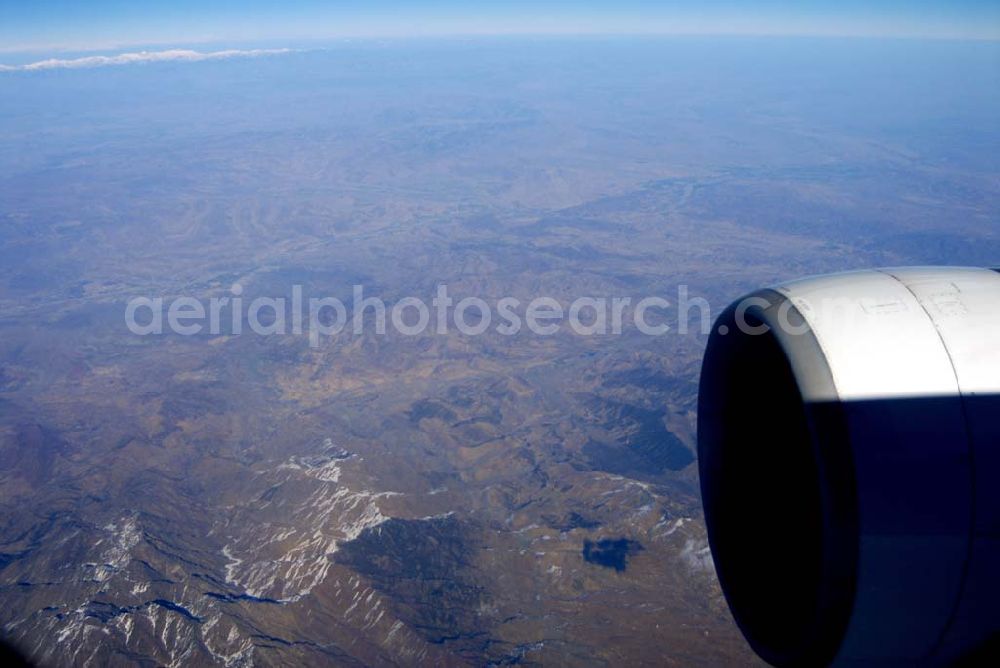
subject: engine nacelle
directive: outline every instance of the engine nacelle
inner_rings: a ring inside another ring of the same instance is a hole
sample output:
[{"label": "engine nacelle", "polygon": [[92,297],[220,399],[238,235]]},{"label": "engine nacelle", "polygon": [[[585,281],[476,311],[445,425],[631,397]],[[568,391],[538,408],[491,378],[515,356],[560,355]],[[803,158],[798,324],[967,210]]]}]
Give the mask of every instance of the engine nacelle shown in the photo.
[{"label": "engine nacelle", "polygon": [[698,446],[702,494],[710,543],[721,585],[736,621],[755,651],[773,665],[942,665],[989,650],[1000,634],[1000,273],[987,269],[930,267],[866,271],[806,279],[752,294],[730,306],[718,319],[704,356],[699,397]]}]

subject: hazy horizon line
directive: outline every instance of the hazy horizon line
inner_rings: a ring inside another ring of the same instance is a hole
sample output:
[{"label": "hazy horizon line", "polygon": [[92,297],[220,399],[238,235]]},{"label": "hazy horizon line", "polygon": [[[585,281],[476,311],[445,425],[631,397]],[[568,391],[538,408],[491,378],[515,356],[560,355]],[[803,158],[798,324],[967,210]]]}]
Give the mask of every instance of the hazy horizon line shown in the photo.
[{"label": "hazy horizon line", "polygon": [[[729,38],[794,39],[917,41],[987,43],[1000,42],[1000,35],[967,35],[935,33],[818,32],[796,31],[724,31],[652,30],[641,31],[615,30],[569,31],[563,32],[543,31],[450,32],[345,34],[320,37],[269,37],[239,39],[210,36],[193,38],[145,41],[122,41],[82,44],[60,43],[27,46],[23,45],[0,47],[0,54],[29,56],[50,53],[55,55],[72,53],[102,55],[114,57],[131,55],[135,53],[160,53],[183,50],[187,47],[218,45],[231,45],[219,51],[255,51],[262,56],[267,51],[296,50],[296,44],[314,44],[316,49],[353,42],[393,42],[503,38],[589,38],[616,37],[679,38],[684,37]],[[44,69],[28,67],[45,61],[12,65],[0,65],[0,70]],[[279,44],[284,46],[271,49],[243,48],[250,45]],[[137,52],[125,52],[124,49],[137,49]],[[201,56],[218,52],[200,52]]]}]

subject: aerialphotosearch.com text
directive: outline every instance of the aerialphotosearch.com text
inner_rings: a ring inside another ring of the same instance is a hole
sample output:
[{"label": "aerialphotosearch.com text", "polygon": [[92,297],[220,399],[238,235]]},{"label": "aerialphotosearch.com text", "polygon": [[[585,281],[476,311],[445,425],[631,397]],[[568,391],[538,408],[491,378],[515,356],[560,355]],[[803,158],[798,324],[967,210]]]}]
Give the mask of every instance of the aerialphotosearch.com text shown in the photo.
[{"label": "aerialphotosearch.com text", "polygon": [[366,295],[363,285],[353,285],[351,300],[305,295],[301,285],[293,285],[289,296],[247,298],[238,282],[222,294],[200,299],[193,297],[134,297],[126,303],[125,322],[130,332],[142,336],[170,333],[181,335],[238,335],[248,331],[261,336],[306,335],[311,346],[319,347],[324,340],[343,334],[363,335],[369,329],[382,336],[390,328],[403,336],[416,336],[429,332],[445,336],[454,330],[471,337],[492,331],[508,337],[527,331],[538,336],[550,336],[566,330],[581,336],[618,335],[631,328],[648,336],[660,336],[673,332],[687,335],[694,325],[698,333],[707,334],[712,326],[711,307],[705,298],[690,295],[687,285],[678,286],[673,301],[660,296],[582,297],[567,301],[544,295],[527,300],[507,296],[489,301],[472,295],[456,299],[442,283],[430,300],[409,296],[387,302],[376,295]]}]

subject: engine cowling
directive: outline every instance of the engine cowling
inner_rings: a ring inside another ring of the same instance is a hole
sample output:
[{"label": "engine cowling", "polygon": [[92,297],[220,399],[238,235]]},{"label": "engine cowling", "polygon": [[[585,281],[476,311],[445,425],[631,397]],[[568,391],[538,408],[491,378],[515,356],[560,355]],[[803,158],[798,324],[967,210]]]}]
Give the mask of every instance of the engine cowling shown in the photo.
[{"label": "engine cowling", "polygon": [[734,618],[755,651],[772,665],[942,665],[991,650],[1000,629],[1000,272],[971,268],[899,268],[811,278],[756,292],[734,303],[719,317],[707,344],[699,393],[698,445],[702,495],[711,548],[719,578]]}]

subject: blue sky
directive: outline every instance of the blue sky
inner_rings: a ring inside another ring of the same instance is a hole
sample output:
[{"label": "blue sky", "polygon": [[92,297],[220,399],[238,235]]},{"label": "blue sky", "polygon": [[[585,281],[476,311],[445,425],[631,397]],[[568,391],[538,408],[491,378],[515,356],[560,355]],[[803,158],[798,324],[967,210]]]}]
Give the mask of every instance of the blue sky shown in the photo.
[{"label": "blue sky", "polygon": [[9,52],[21,50],[98,49],[148,45],[324,39],[359,36],[414,36],[467,34],[600,33],[856,35],[872,36],[1000,39],[1000,2],[977,0],[921,0],[878,2],[854,0],[799,0],[795,2],[672,1],[626,0],[599,2],[591,0],[431,1],[374,0],[347,2],[252,0],[170,0],[88,0],[0,0],[0,50]]}]

